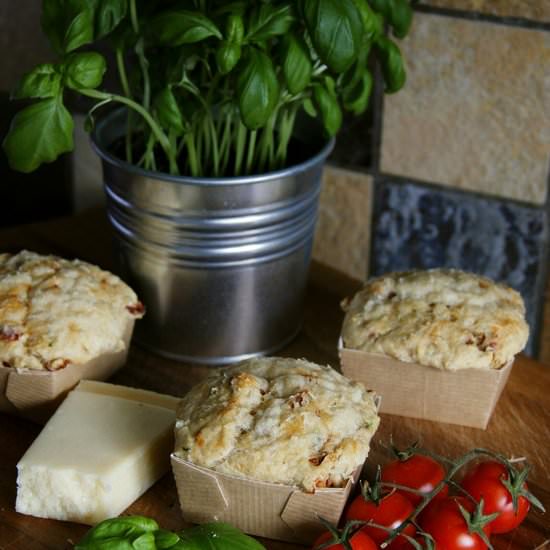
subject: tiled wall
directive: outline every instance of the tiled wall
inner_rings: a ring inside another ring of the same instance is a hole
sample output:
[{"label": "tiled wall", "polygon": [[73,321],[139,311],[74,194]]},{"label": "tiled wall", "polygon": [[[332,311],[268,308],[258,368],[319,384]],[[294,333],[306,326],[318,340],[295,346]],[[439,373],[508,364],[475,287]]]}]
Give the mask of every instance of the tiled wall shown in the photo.
[{"label": "tiled wall", "polygon": [[550,1],[530,0],[425,0],[416,4],[412,33],[401,44],[408,71],[408,83],[400,93],[384,97],[378,85],[369,117],[347,121],[326,171],[314,257],[360,279],[397,269],[449,266],[477,272],[510,284],[524,295],[532,336],[526,351],[550,363],[550,306],[543,307],[548,280],[550,225]]}]

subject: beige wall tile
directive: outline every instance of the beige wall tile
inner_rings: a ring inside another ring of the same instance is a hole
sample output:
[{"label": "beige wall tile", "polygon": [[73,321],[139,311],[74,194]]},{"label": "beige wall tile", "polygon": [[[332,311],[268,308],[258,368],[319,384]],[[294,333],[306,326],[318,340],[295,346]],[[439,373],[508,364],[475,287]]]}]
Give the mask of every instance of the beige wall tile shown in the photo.
[{"label": "beige wall tile", "polygon": [[383,171],[455,187],[542,204],[546,197],[550,150],[550,32],[541,31],[452,18],[429,14],[417,13],[411,35],[403,42],[402,49],[407,60],[408,81],[404,89],[394,96],[386,96],[384,106],[381,166]]},{"label": "beige wall tile", "polygon": [[341,271],[356,279],[365,280],[367,273],[369,240],[370,233],[371,202],[373,182],[370,176],[357,172],[327,167],[324,173],[319,214],[313,252],[314,259]]},{"label": "beige wall tile", "polygon": [[474,11],[493,15],[502,16],[518,17],[540,21],[550,21],[550,2],[547,0],[423,0],[421,3],[439,7]]},{"label": "beige wall tile", "polygon": [[41,4],[40,0],[2,0],[0,4],[0,50],[2,54],[0,58],[0,90],[11,91],[21,76],[36,64],[51,61],[54,57],[47,40],[40,29]]},{"label": "beige wall tile", "polygon": [[550,367],[550,277],[549,277],[546,291],[543,297],[544,299],[543,320],[541,326],[540,346],[539,359],[542,362],[546,364]]}]

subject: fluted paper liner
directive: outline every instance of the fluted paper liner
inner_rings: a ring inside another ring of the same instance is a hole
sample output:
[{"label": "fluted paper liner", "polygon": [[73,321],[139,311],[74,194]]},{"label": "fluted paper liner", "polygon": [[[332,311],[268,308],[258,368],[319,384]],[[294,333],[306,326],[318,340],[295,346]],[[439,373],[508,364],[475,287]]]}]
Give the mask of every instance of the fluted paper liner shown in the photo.
[{"label": "fluted paper liner", "polygon": [[124,348],[118,352],[105,353],[83,364],[71,364],[57,371],[20,370],[0,365],[0,411],[22,416],[43,424],[50,417],[69,391],[82,379],[99,380],[106,380],[125,363],[134,326],[134,319],[130,319],[126,327],[124,335]]},{"label": "fluted paper liner", "polygon": [[197,523],[216,521],[228,522],[249,534],[273,539],[310,544],[324,529],[318,518],[319,516],[334,524],[338,522],[349,494],[359,477],[361,468],[357,469],[344,488],[317,489],[314,493],[307,493],[294,486],[252,480],[221,473],[193,464],[173,454],[171,458],[172,468],[175,478],[182,515],[186,521]]},{"label": "fluted paper liner", "polygon": [[454,371],[443,370],[414,363],[406,363],[387,356],[356,350],[344,348],[341,338],[338,347],[342,373],[349,378],[360,382],[382,396],[380,412],[397,415],[485,429],[492,415],[512,369],[513,359],[500,369],[465,369]]}]

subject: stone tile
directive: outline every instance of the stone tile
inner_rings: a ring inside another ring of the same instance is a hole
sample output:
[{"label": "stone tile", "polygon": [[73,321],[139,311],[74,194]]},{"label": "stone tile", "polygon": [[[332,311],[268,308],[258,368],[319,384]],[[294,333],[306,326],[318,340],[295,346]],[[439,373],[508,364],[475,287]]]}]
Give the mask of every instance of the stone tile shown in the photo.
[{"label": "stone tile", "polygon": [[550,276],[549,278],[544,298],[544,307],[543,320],[541,330],[539,359],[550,367]]},{"label": "stone tile", "polygon": [[401,45],[407,61],[408,83],[397,95],[385,97],[381,154],[381,169],[385,172],[441,184],[540,204],[544,203],[547,191],[550,144],[550,32],[447,17],[417,12],[410,36]]},{"label": "stone tile", "polygon": [[487,199],[459,192],[385,180],[376,184],[373,212],[371,271],[374,275],[392,271],[413,268],[453,267],[486,275],[494,280],[504,282],[521,292],[526,304],[527,318],[531,328],[531,337],[526,351],[531,355],[535,353],[544,290],[545,252],[549,244],[549,222],[547,209],[525,206],[496,199]]},{"label": "stone tile", "polygon": [[356,279],[365,280],[367,271],[371,211],[372,177],[358,172],[339,169],[327,166],[324,173],[319,212],[313,251],[313,258],[318,261],[341,271]]},{"label": "stone tile", "polygon": [[545,0],[422,0],[421,3],[432,6],[446,8],[471,11],[498,16],[507,17],[514,17],[527,19],[544,22],[550,21],[550,3]]}]

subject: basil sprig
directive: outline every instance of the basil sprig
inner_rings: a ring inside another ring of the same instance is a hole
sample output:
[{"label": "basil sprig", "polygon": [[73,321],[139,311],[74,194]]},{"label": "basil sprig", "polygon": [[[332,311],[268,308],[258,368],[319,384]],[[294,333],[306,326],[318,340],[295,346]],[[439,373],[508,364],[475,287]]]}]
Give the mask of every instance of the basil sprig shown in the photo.
[{"label": "basil sprig", "polygon": [[159,528],[157,522],[153,519],[141,516],[125,516],[106,520],[93,527],[75,547],[75,550],[201,550],[207,548],[214,550],[265,550],[264,546],[238,529],[228,524],[219,522],[209,523],[184,530],[180,533],[176,533]]},{"label": "basil sprig", "polygon": [[[73,148],[73,120],[64,103],[67,90],[94,100],[88,119],[91,126],[97,109],[109,103],[119,103],[129,110],[125,148],[126,161],[146,169],[196,176],[224,176],[248,174],[283,168],[298,115],[302,112],[319,119],[327,136],[334,136],[340,128],[344,110],[359,115],[367,109],[373,85],[373,63],[379,62],[386,92],[395,93],[405,84],[406,76],[401,52],[393,38],[402,39],[410,29],[413,14],[408,0],[234,0],[210,0],[183,3],[122,0],[43,0],[42,27],[59,59],[55,63],[40,64],[25,75],[13,93],[13,98],[31,101],[14,118],[3,145],[12,168],[27,173]],[[102,89],[107,64],[103,56],[92,48],[98,39],[112,48],[121,92],[116,94]]]}]

